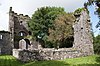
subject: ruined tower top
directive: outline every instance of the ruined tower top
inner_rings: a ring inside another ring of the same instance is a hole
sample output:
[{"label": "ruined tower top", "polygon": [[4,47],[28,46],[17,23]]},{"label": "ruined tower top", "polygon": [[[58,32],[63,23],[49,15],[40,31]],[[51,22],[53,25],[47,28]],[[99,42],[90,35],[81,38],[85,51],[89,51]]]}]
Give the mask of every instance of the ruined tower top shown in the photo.
[{"label": "ruined tower top", "polygon": [[9,12],[13,11],[12,10],[12,7],[11,6]]},{"label": "ruined tower top", "polygon": [[31,18],[27,15],[19,14],[13,11],[12,8],[13,7],[10,7],[9,12],[10,13],[9,15],[11,16],[10,14],[13,14],[12,15],[13,16],[20,17],[24,19],[25,17],[25,19],[29,19]]}]

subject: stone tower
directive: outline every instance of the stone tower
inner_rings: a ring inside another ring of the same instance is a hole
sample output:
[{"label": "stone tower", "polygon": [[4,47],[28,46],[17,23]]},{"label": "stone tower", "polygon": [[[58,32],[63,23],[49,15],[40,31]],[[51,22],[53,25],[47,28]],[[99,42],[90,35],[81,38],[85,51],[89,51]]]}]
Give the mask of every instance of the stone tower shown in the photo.
[{"label": "stone tower", "polygon": [[30,19],[31,18],[27,15],[24,16],[23,14],[18,14],[13,11],[12,12],[12,7],[10,7],[9,14],[9,31],[11,32],[12,44],[14,44],[14,48],[19,48],[19,47],[18,43],[20,39],[21,39],[25,36],[26,36],[31,32],[29,31],[28,30],[28,24],[27,23]]},{"label": "stone tower", "polygon": [[86,10],[84,10],[79,14],[75,15],[76,17],[76,21],[74,25],[73,24],[74,30],[74,46],[73,47],[79,50],[85,55],[89,55],[93,54],[93,42],[92,37],[91,26],[90,19],[89,15]]}]

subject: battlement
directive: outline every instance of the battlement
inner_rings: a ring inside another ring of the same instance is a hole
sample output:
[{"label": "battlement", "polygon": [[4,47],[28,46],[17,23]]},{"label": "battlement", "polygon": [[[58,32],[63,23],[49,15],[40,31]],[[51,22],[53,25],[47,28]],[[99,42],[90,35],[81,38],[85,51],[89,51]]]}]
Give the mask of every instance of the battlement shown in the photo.
[{"label": "battlement", "polygon": [[14,16],[21,17],[22,18],[26,18],[30,19],[31,18],[27,15],[19,14],[13,11],[11,6],[9,12],[10,13]]}]

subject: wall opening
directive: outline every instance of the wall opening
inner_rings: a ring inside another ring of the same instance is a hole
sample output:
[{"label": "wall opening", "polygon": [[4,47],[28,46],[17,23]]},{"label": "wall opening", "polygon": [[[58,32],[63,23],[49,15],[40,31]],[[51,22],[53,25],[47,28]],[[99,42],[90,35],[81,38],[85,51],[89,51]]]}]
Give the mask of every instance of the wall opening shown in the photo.
[{"label": "wall opening", "polygon": [[27,32],[30,34],[28,35],[32,35],[31,31]]},{"label": "wall opening", "polygon": [[3,35],[0,35],[0,39],[3,39]]},{"label": "wall opening", "polygon": [[26,42],[26,49],[28,49],[28,45],[31,45],[29,40],[28,39],[24,39]]},{"label": "wall opening", "polygon": [[21,37],[26,36],[26,33],[24,31],[20,31],[19,34],[19,36],[23,36]]},{"label": "wall opening", "polygon": [[67,38],[66,38],[64,42],[64,45],[60,48],[69,48],[73,47],[74,38],[75,37],[71,36]]},{"label": "wall opening", "polygon": [[[57,41],[54,43],[50,41],[45,41],[41,39],[36,40],[39,42],[39,45],[40,43],[43,48],[69,48],[73,47],[74,39],[74,28],[72,27],[71,29],[72,33],[65,37],[62,37],[62,39]],[[54,38],[53,40],[55,40]]]},{"label": "wall opening", "polygon": [[20,21],[20,25],[22,25],[22,21]]}]

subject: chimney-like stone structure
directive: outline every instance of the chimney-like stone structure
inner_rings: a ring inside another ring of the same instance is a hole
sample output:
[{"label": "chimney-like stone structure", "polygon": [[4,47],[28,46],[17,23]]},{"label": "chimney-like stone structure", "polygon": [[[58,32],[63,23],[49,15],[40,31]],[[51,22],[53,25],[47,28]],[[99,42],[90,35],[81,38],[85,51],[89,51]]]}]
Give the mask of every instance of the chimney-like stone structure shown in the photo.
[{"label": "chimney-like stone structure", "polygon": [[76,20],[74,26],[73,24],[74,32],[74,47],[73,45],[74,48],[79,50],[85,55],[90,55],[94,53],[93,50],[93,41],[92,37],[91,26],[90,19],[89,15],[86,10],[83,10],[80,14],[74,15],[76,16]]}]

